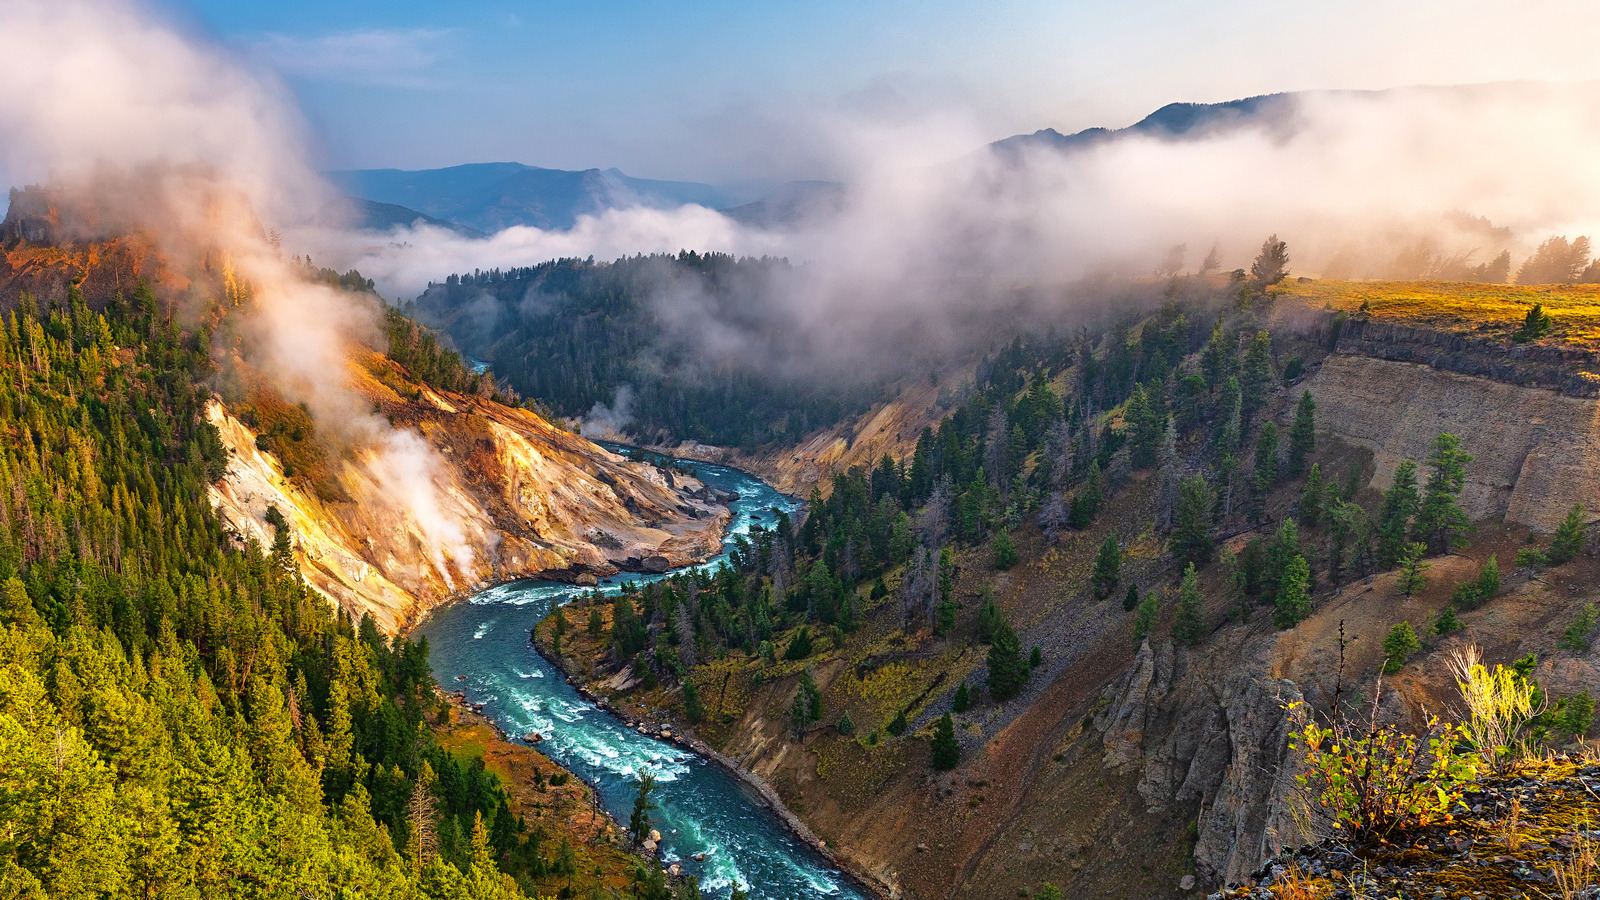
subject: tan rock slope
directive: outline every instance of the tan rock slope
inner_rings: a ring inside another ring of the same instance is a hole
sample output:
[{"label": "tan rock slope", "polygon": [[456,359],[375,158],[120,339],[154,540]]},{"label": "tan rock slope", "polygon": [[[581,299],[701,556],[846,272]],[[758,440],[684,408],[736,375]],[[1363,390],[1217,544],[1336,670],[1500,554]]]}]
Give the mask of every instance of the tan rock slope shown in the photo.
[{"label": "tan rock slope", "polygon": [[1592,476],[1600,465],[1600,403],[1592,399],[1569,396],[1552,389],[1519,386],[1451,372],[1420,364],[1339,353],[1330,355],[1306,384],[1316,401],[1318,425],[1347,442],[1374,451],[1374,488],[1387,488],[1400,461],[1409,457],[1424,466],[1432,440],[1443,431],[1458,435],[1473,458],[1461,502],[1473,520],[1499,517],[1547,533],[1552,532],[1575,501],[1592,511],[1600,509],[1600,482]]},{"label": "tan rock slope", "polygon": [[211,498],[230,533],[270,545],[274,535],[264,516],[272,504],[291,522],[296,555],[309,584],[357,617],[368,612],[385,633],[400,631],[429,609],[495,582],[539,574],[578,579],[615,573],[622,568],[686,564],[718,553],[728,509],[695,479],[626,460],[578,436],[555,428],[533,413],[468,396],[419,388],[414,399],[403,398],[364,367],[357,369],[356,388],[385,413],[401,435],[416,435],[441,463],[428,467],[437,507],[432,521],[420,521],[414,506],[391,496],[373,450],[348,450],[336,464],[337,485],[349,499],[327,500],[284,476],[280,460],[257,447],[255,434],[216,401],[207,410],[231,455],[225,477],[211,489]]}]

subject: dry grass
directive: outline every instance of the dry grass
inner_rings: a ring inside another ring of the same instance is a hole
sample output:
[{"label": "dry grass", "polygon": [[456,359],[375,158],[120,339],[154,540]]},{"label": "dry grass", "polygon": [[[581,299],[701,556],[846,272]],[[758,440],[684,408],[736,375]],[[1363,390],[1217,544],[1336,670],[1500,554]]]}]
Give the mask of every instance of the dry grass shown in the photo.
[{"label": "dry grass", "polygon": [[1282,877],[1277,879],[1272,886],[1273,895],[1279,900],[1318,900],[1326,893],[1323,889],[1326,885],[1306,875],[1297,864],[1292,864],[1287,867]]},{"label": "dry grass", "polygon": [[1574,847],[1565,859],[1557,861],[1552,867],[1555,885],[1562,900],[1580,900],[1588,888],[1596,884],[1597,868],[1597,854],[1595,841],[1580,833]]},{"label": "dry grass", "polygon": [[1498,829],[1499,835],[1508,851],[1517,852],[1522,846],[1525,840],[1525,836],[1520,829],[1521,803],[1520,798],[1513,798],[1509,814],[1501,822]]},{"label": "dry grass", "polygon": [[1365,302],[1373,320],[1491,338],[1509,338],[1534,303],[1541,303],[1554,320],[1551,332],[1538,343],[1572,346],[1600,351],[1600,284],[1549,285],[1503,285],[1451,282],[1354,282],[1317,280],[1304,283],[1289,281],[1280,286],[1281,294],[1313,307],[1328,307],[1354,314]]}]

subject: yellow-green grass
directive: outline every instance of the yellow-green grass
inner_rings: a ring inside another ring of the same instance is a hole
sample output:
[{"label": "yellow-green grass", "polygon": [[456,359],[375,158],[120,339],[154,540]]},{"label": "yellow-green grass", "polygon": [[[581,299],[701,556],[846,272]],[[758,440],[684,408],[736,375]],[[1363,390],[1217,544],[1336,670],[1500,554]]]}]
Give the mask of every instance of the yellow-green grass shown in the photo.
[{"label": "yellow-green grass", "polygon": [[1539,344],[1568,346],[1600,351],[1600,284],[1516,285],[1452,282],[1312,281],[1304,282],[1289,281],[1279,286],[1281,295],[1313,308],[1327,307],[1354,314],[1366,303],[1368,312],[1375,321],[1491,338],[1507,338],[1521,324],[1530,308],[1538,302],[1553,319],[1553,327]]}]

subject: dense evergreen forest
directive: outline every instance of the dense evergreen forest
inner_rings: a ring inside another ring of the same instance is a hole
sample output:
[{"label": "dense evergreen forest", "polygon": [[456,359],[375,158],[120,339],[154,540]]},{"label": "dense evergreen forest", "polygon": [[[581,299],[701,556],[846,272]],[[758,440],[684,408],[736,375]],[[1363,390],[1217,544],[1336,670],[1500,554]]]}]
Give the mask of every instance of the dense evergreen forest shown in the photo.
[{"label": "dense evergreen forest", "polygon": [[583,416],[598,404],[615,410],[632,440],[644,443],[690,439],[749,449],[768,443],[789,443],[865,408],[872,397],[867,387],[842,383],[827,390],[789,380],[774,372],[771,358],[706,358],[700,336],[675,333],[676,315],[687,309],[752,346],[792,340],[794,330],[781,327],[771,278],[790,269],[786,260],[736,258],[723,254],[686,252],[619,259],[611,264],[567,258],[525,268],[452,275],[406,306],[404,312],[447,333],[464,353],[488,363],[511,387],[563,416]]},{"label": "dense evergreen forest", "polygon": [[146,287],[95,312],[75,286],[59,306],[28,298],[0,321],[0,766],[0,893],[15,897],[511,897],[572,863],[572,853],[514,817],[496,777],[439,749],[427,723],[441,714],[424,642],[385,639],[368,621],[352,622],[304,585],[293,559],[287,524],[277,515],[274,547],[233,546],[212,513],[206,487],[225,470],[225,451],[202,409],[211,392],[210,327],[183,328]]}]

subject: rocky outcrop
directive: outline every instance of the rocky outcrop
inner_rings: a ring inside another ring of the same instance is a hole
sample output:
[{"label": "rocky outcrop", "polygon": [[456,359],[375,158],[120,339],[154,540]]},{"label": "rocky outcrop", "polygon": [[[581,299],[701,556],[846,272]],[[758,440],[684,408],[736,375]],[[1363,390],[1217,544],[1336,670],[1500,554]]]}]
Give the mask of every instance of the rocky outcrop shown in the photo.
[{"label": "rocky outcrop", "polygon": [[1457,434],[1473,458],[1461,503],[1474,520],[1499,517],[1545,532],[1553,531],[1573,502],[1583,502],[1589,510],[1600,509],[1600,483],[1591,476],[1600,462],[1600,403],[1546,388],[1530,388],[1444,371],[1429,365],[1339,353],[1329,356],[1305,383],[1316,401],[1318,427],[1349,443],[1374,451],[1374,488],[1387,488],[1401,459],[1425,461],[1434,438],[1443,431]]},{"label": "rocky outcrop", "polygon": [[1203,881],[1213,883],[1239,880],[1267,857],[1301,840],[1289,811],[1295,768],[1288,742],[1292,719],[1287,706],[1302,699],[1294,683],[1266,675],[1266,652],[1218,651],[1219,660],[1164,642],[1156,649],[1145,643],[1127,673],[1105,690],[1105,703],[1095,719],[1105,749],[1103,764],[1108,770],[1139,772],[1138,793],[1153,814],[1172,804],[1200,806],[1194,861]]},{"label": "rocky outcrop", "polygon": [[377,450],[347,447],[335,473],[342,498],[330,500],[285,477],[279,460],[257,446],[255,435],[216,401],[207,409],[229,452],[228,472],[210,493],[225,526],[240,542],[250,538],[270,547],[275,533],[264,517],[270,504],[290,520],[296,557],[309,584],[357,617],[369,613],[384,632],[396,632],[431,608],[492,583],[518,577],[548,574],[589,582],[641,560],[680,566],[718,553],[728,511],[691,478],[668,479],[652,466],[630,462],[527,412],[471,397],[420,389],[413,400],[402,398],[383,384],[358,372],[354,383],[420,451],[414,458],[429,461],[408,476],[425,479],[433,499],[420,505],[398,496]]}]

